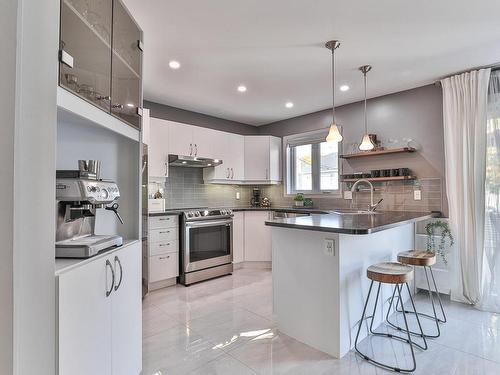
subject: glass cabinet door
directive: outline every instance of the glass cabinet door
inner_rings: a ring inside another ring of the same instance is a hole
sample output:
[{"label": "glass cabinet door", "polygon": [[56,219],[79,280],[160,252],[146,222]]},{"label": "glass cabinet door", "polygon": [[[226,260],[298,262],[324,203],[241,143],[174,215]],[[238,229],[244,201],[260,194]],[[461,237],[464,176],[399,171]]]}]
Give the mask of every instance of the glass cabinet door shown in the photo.
[{"label": "glass cabinet door", "polygon": [[111,92],[111,113],[139,129],[141,124],[141,117],[139,114],[142,107],[142,84],[141,80],[142,70],[142,32],[130,15],[120,0],[113,0],[113,40]]},{"label": "glass cabinet door", "polygon": [[110,108],[111,82],[111,54],[112,0],[61,0],[60,55],[59,84],[95,105],[100,107],[109,112]]}]

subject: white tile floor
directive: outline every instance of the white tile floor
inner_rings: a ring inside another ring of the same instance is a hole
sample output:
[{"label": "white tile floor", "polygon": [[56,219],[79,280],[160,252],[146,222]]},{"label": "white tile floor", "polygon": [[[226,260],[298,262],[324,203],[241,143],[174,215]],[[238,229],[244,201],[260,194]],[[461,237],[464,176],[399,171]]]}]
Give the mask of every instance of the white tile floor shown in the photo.
[{"label": "white tile floor", "polygon": [[[177,286],[151,293],[144,301],[143,314],[143,375],[201,374],[294,374],[380,374],[388,372],[365,362],[352,351],[339,361],[278,332],[273,322],[272,307],[272,287],[271,272],[267,270],[242,269],[229,276],[208,281],[187,287]],[[465,305],[452,303],[448,300],[444,303],[449,322],[441,326],[442,336],[436,340],[429,340],[429,349],[425,351],[416,350],[417,366],[416,374],[465,375],[478,374],[500,374],[500,315],[482,312]],[[363,340],[360,347],[370,353],[375,353],[378,358],[402,366],[409,366],[411,357],[407,346],[392,340],[377,337]],[[418,294],[416,305],[429,313],[430,305],[425,295]],[[434,329],[430,321],[423,320],[424,329]],[[394,316],[395,321],[402,321],[400,316]]]}]

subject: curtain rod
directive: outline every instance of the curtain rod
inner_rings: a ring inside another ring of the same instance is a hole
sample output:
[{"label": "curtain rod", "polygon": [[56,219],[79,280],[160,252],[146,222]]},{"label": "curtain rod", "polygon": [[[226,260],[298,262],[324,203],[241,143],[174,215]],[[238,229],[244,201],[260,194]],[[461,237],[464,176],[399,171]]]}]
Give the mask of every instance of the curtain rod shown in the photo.
[{"label": "curtain rod", "polygon": [[457,75],[476,70],[491,68],[491,71],[495,71],[500,70],[500,62],[498,63],[481,66],[457,72],[450,75],[445,76],[435,81],[434,82],[435,85],[440,86],[441,84],[441,80],[444,79]]}]

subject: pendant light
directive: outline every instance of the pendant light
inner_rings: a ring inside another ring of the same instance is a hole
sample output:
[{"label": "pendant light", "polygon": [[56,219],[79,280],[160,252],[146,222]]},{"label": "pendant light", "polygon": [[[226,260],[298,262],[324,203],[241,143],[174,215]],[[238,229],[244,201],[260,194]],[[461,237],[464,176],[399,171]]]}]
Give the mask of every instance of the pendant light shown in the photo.
[{"label": "pendant light", "polygon": [[364,77],[364,120],[365,132],[363,136],[361,144],[359,146],[360,151],[369,151],[374,149],[374,145],[371,140],[368,133],[367,126],[367,73],[373,68],[369,65],[364,65],[358,69],[363,73]]},{"label": "pendant light", "polygon": [[331,50],[332,54],[332,104],[333,102],[332,109],[332,123],[330,127],[329,132],[325,140],[330,143],[337,142],[341,142],[343,139],[338,126],[335,119],[335,50],[340,46],[340,42],[336,40],[333,40],[326,43],[325,47]]}]

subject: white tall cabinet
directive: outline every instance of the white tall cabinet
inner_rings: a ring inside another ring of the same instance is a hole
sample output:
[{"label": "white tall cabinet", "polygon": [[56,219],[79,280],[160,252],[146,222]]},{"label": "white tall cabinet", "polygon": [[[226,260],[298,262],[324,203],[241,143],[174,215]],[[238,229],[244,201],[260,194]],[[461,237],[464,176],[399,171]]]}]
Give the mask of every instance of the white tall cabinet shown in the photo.
[{"label": "white tall cabinet", "polygon": [[154,179],[168,177],[168,150],[170,130],[169,125],[167,121],[155,118],[150,118],[149,123],[149,136],[148,159],[148,175]]},{"label": "white tall cabinet", "polygon": [[84,263],[60,272],[57,277],[58,325],[58,374],[87,375],[138,375],[142,367],[142,334],[141,261],[141,250],[138,240],[112,252],[102,254]]},{"label": "white tall cabinet", "polygon": [[233,219],[233,263],[238,264],[244,262],[245,258],[245,212],[235,212]]}]

